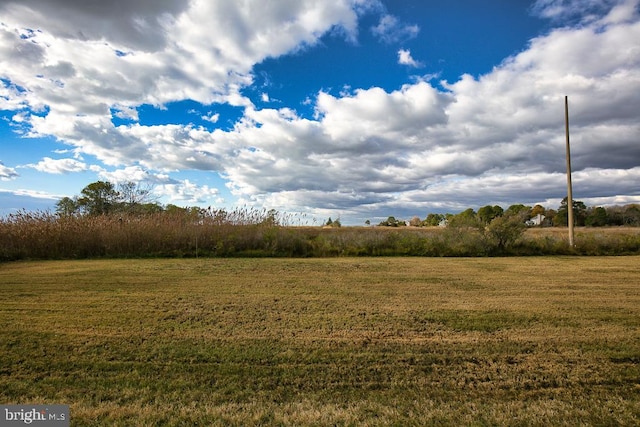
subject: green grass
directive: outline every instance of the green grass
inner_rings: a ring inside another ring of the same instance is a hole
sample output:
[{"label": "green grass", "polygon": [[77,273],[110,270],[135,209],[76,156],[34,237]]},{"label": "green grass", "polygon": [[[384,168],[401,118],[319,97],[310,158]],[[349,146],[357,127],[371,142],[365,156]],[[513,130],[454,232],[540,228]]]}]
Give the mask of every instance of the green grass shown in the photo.
[{"label": "green grass", "polygon": [[0,263],[0,403],[62,403],[71,405],[72,425],[518,425],[638,425],[640,421],[640,257],[425,258],[107,260]]}]

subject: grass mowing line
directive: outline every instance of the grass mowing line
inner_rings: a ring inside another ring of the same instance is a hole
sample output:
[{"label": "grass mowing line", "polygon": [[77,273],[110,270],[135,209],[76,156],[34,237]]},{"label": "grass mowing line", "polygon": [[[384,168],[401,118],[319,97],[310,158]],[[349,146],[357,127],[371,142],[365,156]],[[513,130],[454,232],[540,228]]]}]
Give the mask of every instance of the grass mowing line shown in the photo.
[{"label": "grass mowing line", "polygon": [[591,258],[510,258],[464,259],[400,258],[132,260],[15,263],[0,265],[0,403],[70,403],[73,424],[150,425],[341,425],[508,424],[513,425],[638,424],[640,420],[640,257]]}]

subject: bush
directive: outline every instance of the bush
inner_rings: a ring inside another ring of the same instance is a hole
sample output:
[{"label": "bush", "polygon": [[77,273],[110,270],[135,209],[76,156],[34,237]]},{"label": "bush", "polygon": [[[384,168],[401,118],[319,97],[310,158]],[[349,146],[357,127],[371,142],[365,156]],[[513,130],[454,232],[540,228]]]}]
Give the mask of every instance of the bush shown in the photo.
[{"label": "bush", "polygon": [[506,215],[498,217],[492,220],[490,224],[486,227],[485,232],[490,242],[494,246],[498,253],[504,253],[506,249],[513,245],[523,234],[526,229],[526,226],[524,222],[525,218],[519,214],[506,214]]}]

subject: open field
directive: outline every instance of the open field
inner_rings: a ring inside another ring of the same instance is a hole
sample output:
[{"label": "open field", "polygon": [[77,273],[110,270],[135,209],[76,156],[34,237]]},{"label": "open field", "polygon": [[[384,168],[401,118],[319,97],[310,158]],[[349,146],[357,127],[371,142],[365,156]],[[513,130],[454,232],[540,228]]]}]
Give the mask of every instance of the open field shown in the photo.
[{"label": "open field", "polygon": [[447,258],[209,259],[45,261],[0,264],[0,403],[62,403],[71,405],[72,425],[517,425],[640,425],[640,256],[623,257]]}]

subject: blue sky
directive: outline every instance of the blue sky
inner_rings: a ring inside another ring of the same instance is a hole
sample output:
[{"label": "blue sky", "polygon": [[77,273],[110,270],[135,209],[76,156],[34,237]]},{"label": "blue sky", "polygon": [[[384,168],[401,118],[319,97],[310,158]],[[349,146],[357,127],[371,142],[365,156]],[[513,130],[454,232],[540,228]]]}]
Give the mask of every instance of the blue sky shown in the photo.
[{"label": "blue sky", "polygon": [[640,0],[513,0],[389,1],[379,0],[183,1],[122,0],[96,3],[73,0],[8,0],[0,3],[0,216],[19,210],[52,210],[60,197],[77,195],[85,185],[98,180],[143,182],[152,185],[161,204],[223,207],[246,206],[305,214],[305,218],[340,218],[346,224],[376,223],[390,215],[406,219],[434,212],[453,212],[486,205],[522,203],[557,208],[565,194],[564,155],[564,95],[569,96],[571,111],[574,196],[591,206],[640,203]]}]

